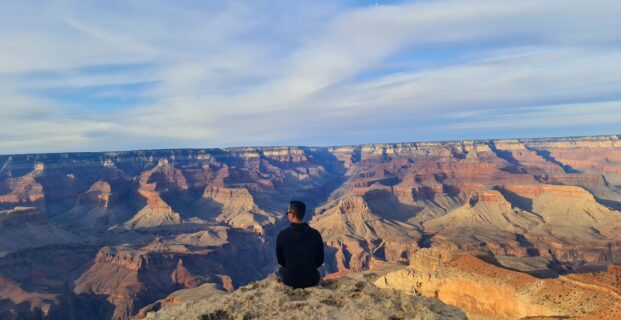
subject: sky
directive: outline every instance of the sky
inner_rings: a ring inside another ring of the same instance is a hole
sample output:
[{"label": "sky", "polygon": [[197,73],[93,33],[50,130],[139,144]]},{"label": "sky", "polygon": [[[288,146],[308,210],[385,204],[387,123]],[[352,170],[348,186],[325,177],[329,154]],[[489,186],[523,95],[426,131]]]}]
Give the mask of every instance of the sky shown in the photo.
[{"label": "sky", "polygon": [[282,145],[316,146],[418,141],[621,134],[621,0],[566,0],[350,1],[321,0],[179,1],[151,0],[71,1],[0,0],[0,154],[55,152]]}]

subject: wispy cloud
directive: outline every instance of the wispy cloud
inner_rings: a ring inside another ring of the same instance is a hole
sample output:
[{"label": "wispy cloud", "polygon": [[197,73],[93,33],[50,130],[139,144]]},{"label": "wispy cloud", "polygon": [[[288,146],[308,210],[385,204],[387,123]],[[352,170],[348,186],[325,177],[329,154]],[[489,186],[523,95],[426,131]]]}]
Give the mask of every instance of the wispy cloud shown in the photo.
[{"label": "wispy cloud", "polygon": [[326,1],[252,1],[218,2],[116,1],[93,3],[66,1],[53,5],[29,1],[0,4],[0,78],[5,85],[0,90],[0,153],[246,145],[259,144],[332,144],[523,135],[560,135],[573,130],[578,134],[608,133],[612,119],[621,118],[621,20],[621,2],[609,0],[584,1],[568,0],[498,2],[483,0],[463,1],[418,1],[362,6]]}]

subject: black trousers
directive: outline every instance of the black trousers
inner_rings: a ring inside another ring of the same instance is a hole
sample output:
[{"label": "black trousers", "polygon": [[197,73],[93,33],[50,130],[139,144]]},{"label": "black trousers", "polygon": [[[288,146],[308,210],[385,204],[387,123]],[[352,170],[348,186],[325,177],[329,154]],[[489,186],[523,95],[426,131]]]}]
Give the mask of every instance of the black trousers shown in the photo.
[{"label": "black trousers", "polygon": [[305,288],[314,286],[318,284],[321,279],[321,277],[319,273],[316,269],[306,273],[300,274],[291,275],[285,267],[280,267],[276,275],[287,285],[294,288]]}]

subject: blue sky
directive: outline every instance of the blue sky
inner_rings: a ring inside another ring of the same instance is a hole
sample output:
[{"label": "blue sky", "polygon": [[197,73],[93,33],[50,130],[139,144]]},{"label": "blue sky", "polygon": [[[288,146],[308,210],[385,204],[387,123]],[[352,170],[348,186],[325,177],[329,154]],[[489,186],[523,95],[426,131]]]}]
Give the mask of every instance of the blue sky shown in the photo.
[{"label": "blue sky", "polygon": [[330,145],[409,141],[612,134],[621,134],[621,4],[618,0],[428,1],[146,1],[0,1],[0,154],[42,152],[120,150],[158,148],[211,147],[262,145]]}]

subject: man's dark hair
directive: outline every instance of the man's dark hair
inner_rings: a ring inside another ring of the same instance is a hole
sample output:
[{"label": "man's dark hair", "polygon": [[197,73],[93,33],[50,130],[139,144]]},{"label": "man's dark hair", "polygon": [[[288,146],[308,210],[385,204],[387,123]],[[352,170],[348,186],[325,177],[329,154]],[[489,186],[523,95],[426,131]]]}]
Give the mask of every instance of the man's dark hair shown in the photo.
[{"label": "man's dark hair", "polygon": [[304,203],[301,201],[293,200],[295,201],[290,201],[288,212],[290,212],[294,214],[297,218],[297,219],[302,220],[304,217],[306,208]]}]

